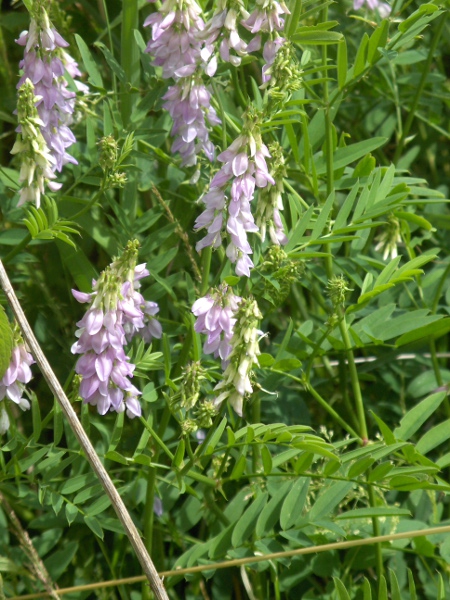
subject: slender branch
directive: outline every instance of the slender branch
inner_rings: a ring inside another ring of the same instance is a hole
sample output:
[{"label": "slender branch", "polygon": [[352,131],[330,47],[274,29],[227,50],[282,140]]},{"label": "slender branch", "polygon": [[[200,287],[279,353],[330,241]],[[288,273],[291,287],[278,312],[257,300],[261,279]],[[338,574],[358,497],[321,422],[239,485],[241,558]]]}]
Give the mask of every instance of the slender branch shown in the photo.
[{"label": "slender branch", "polygon": [[421,78],[411,105],[409,111],[401,136],[398,142],[393,160],[394,164],[396,164],[401,156],[412,124],[415,117],[419,102],[426,84],[426,81],[430,72],[431,64],[447,18],[447,11],[445,11],[440,19],[437,30],[431,43],[427,59],[424,65]]},{"label": "slender branch", "polygon": [[154,185],[152,189],[153,194],[155,195],[158,201],[164,209],[167,215],[168,220],[173,224],[175,224],[175,232],[177,236],[181,239],[186,249],[186,252],[191,263],[195,277],[198,281],[202,281],[202,276],[199,269],[198,265],[194,257],[194,253],[187,234],[183,229],[172,213],[168,204],[164,200],[158,190]]},{"label": "slender branch", "polygon": [[[439,535],[450,532],[450,525],[417,530],[354,540],[337,542],[285,551],[206,564],[160,572],[160,577],[168,577],[247,565],[272,560],[277,560],[290,557],[318,553],[335,550],[341,550],[370,545],[376,543],[391,542],[404,539],[412,539],[432,535]],[[144,581],[144,576],[137,576],[117,580],[58,589],[60,595],[76,592],[94,590],[109,587],[114,587],[120,584],[130,584]],[[12,597],[8,600],[32,600],[45,597],[47,593],[39,593]]]},{"label": "slender branch", "polygon": [[31,562],[31,568],[33,573],[36,577],[44,586],[48,595],[54,600],[59,600],[57,586],[53,583],[49,574],[42,560],[39,556],[26,530],[24,530],[14,511],[0,491],[0,503],[4,508],[9,519],[14,533],[19,541],[20,545]]},{"label": "slender branch", "polygon": [[131,518],[123,501],[95,451],[62,387],[45,356],[28,322],[14,291],[1,261],[0,262],[0,283],[18,322],[24,339],[29,347],[50,389],[59,402],[72,430],[91,465],[103,488],[110,499],[113,507],[130,541],[157,600],[169,600],[161,580]]}]

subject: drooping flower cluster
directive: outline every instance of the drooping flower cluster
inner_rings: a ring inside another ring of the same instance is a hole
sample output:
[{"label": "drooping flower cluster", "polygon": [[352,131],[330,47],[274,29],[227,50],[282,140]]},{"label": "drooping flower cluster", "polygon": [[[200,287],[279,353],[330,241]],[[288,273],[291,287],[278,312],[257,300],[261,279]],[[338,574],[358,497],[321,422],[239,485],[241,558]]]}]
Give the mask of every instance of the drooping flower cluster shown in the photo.
[{"label": "drooping flower cluster", "polygon": [[[45,2],[38,1],[33,4],[33,13],[29,31],[24,31],[16,41],[20,45],[25,47],[24,58],[20,63],[23,74],[17,86],[19,90],[28,79],[34,86],[37,99],[37,108],[41,122],[40,129],[53,159],[52,164],[52,171],[61,171],[64,165],[70,162],[76,164],[76,159],[66,151],[76,140],[70,128],[73,118],[76,94],[68,89],[68,83],[64,76],[65,68],[73,79],[81,75],[77,64],[64,49],[70,45],[64,40],[51,23],[45,8]],[[79,84],[77,88],[86,91],[86,86]]]},{"label": "drooping flower cluster", "polygon": [[228,358],[232,349],[231,342],[233,335],[233,329],[236,321],[235,316],[242,298],[233,294],[230,288],[224,283],[218,288],[212,291],[206,296],[197,300],[192,307],[192,312],[197,318],[194,328],[198,333],[207,334],[207,339],[204,345],[204,350],[205,354],[213,353],[216,358],[220,357],[222,361],[222,368],[225,368],[228,363]]},{"label": "drooping flower cluster", "polygon": [[[221,245],[224,225],[230,240],[225,253],[231,262],[236,264],[236,274],[250,277],[250,270],[254,265],[250,257],[252,250],[247,238],[247,233],[259,231],[252,214],[250,203],[254,198],[255,187],[264,188],[269,184],[275,185],[275,181],[268,170],[266,159],[270,154],[266,145],[262,142],[259,124],[260,117],[253,109],[249,109],[245,121],[243,132],[217,159],[224,164],[211,181],[209,191],[201,198],[207,209],[196,220],[195,229],[207,228],[207,235],[196,244],[197,251],[208,246],[216,248]],[[226,190],[231,182],[230,196],[226,196]]]},{"label": "drooping flower cluster", "polygon": [[261,237],[264,242],[267,229],[272,243],[278,245],[285,245],[288,241],[284,229],[279,210],[283,210],[282,193],[283,195],[283,181],[286,174],[283,153],[281,146],[275,142],[269,146],[271,157],[269,167],[270,172],[275,182],[274,186],[270,183],[264,188],[259,193],[256,212],[256,223],[259,228]]},{"label": "drooping flower cluster", "polygon": [[391,7],[388,3],[384,2],[380,2],[380,0],[354,0],[353,6],[354,10],[358,10],[362,8],[365,3],[369,9],[373,10],[377,10],[381,18],[387,17],[391,12]]},{"label": "drooping flower cluster", "polygon": [[224,372],[222,380],[215,386],[214,390],[217,394],[213,404],[217,407],[227,400],[240,417],[243,413],[243,399],[254,391],[251,380],[251,374],[253,366],[258,364],[259,346],[259,339],[262,333],[257,327],[258,322],[262,317],[255,299],[242,299],[235,316],[236,320],[233,330],[233,334],[230,344],[232,349],[228,357],[228,364]]},{"label": "drooping flower cluster", "polygon": [[18,207],[28,201],[34,202],[39,209],[41,196],[44,192],[46,186],[53,191],[60,189],[61,184],[53,181],[56,177],[54,173],[55,160],[42,133],[43,122],[39,116],[36,104],[40,101],[40,97],[35,96],[33,83],[28,78],[19,88],[17,111],[19,126],[19,132],[15,143],[11,151],[12,154],[19,154],[21,159],[21,167],[19,175],[19,182],[21,186]]},{"label": "drooping flower cluster", "polygon": [[240,36],[238,30],[238,24],[243,22],[250,17],[241,0],[237,0],[231,4],[228,0],[219,0],[216,10],[211,19],[206,25],[204,31],[201,36],[205,41],[205,47],[203,51],[203,56],[204,60],[213,60],[216,64],[217,58],[214,52],[214,45],[219,39],[219,52],[221,59],[235,66],[240,66],[243,57],[252,52],[260,49],[261,45],[261,40],[259,36],[255,37],[248,45]]},{"label": "drooping flower cluster", "polygon": [[15,344],[13,349],[10,363],[6,372],[0,381],[0,435],[5,433],[9,428],[10,422],[6,406],[7,399],[15,403],[23,410],[30,409],[30,402],[23,396],[25,389],[25,385],[32,379],[32,373],[30,367],[35,361],[32,356],[26,349],[23,341],[17,331],[15,333]]},{"label": "drooping flower cluster", "polygon": [[165,107],[169,112],[174,122],[171,134],[176,138],[171,151],[179,152],[182,158],[182,166],[194,166],[197,162],[197,154],[203,150],[210,161],[214,159],[214,147],[209,138],[207,123],[212,126],[219,124],[220,120],[211,104],[211,96],[203,81],[203,71],[212,77],[217,65],[213,60],[206,66],[202,57],[202,42],[198,36],[204,28],[204,23],[200,16],[202,8],[193,0],[164,0],[160,10],[150,15],[144,22],[144,26],[151,26],[152,34],[146,50],[153,58],[154,66],[161,67],[163,79],[175,79],[175,85],[171,86],[163,97]]},{"label": "drooping flower cluster", "polygon": [[103,415],[109,410],[120,412],[126,411],[130,419],[141,415],[141,408],[137,397],[142,393],[130,382],[135,366],[131,363],[123,348],[138,332],[148,343],[153,337],[160,338],[162,333],[161,324],[153,318],[159,309],[156,303],[145,301],[139,290],[141,279],[149,275],[145,264],[136,265],[138,242],[129,242],[122,256],[117,259],[104,271],[93,285],[93,293],[85,293],[72,290],[74,297],[81,303],[90,303],[89,309],[84,316],[77,324],[79,328],[76,333],[78,340],[72,347],[72,353],[81,355],[76,365],[76,372],[81,375],[80,394],[84,401],[97,407],[98,412]]}]

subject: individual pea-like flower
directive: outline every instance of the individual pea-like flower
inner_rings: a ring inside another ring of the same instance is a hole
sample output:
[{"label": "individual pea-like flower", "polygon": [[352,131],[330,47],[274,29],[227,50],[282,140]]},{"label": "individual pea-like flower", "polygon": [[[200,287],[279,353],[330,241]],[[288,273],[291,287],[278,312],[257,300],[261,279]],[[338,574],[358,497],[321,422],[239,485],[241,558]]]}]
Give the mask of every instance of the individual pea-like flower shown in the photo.
[{"label": "individual pea-like flower", "polygon": [[192,307],[192,312],[197,318],[194,328],[198,333],[206,334],[207,338],[203,349],[206,355],[213,353],[216,358],[220,357],[222,361],[222,368],[225,368],[228,363],[228,358],[232,349],[231,344],[231,340],[233,336],[233,329],[236,321],[235,315],[242,298],[233,294],[231,289],[224,282],[220,287],[211,291],[208,295],[197,300]]},{"label": "individual pea-like flower", "polygon": [[[28,78],[33,84],[35,89],[35,94],[39,99],[37,103],[37,109],[41,120],[40,129],[54,160],[52,166],[53,171],[61,171],[65,164],[70,163],[77,164],[76,159],[67,152],[67,148],[77,141],[70,128],[73,118],[76,94],[68,89],[68,83],[64,76],[65,69],[74,79],[80,75],[77,63],[65,50],[69,45],[61,36],[51,23],[45,8],[45,3],[39,0],[34,3],[29,31],[22,32],[16,42],[20,45],[25,47],[24,57],[20,64],[23,74],[17,85],[19,89]],[[86,93],[87,87],[75,81],[75,85],[81,91]]]},{"label": "individual pea-like flower", "polygon": [[282,193],[283,195],[283,182],[286,172],[282,147],[276,142],[269,146],[269,150],[272,158],[269,161],[269,170],[275,182],[274,186],[270,183],[259,192],[256,213],[256,223],[259,228],[262,240],[264,241],[268,229],[270,238],[273,244],[280,245],[285,245],[288,241],[281,218],[280,213],[283,208]]},{"label": "individual pea-like flower", "polygon": [[[208,191],[201,200],[207,207],[196,220],[195,229],[207,228],[207,235],[196,244],[197,251],[209,246],[217,249],[222,243],[222,232],[225,227],[229,240],[226,253],[230,261],[236,264],[236,274],[249,277],[254,264],[250,257],[252,249],[247,238],[247,233],[259,231],[255,223],[250,204],[254,197],[255,188],[263,188],[270,184],[275,186],[275,182],[267,167],[266,158],[270,156],[268,148],[262,141],[260,127],[261,116],[251,108],[246,115],[242,134],[223,152],[217,158],[223,165],[213,178]],[[229,197],[226,192],[231,183]]]},{"label": "individual pea-like flower", "polygon": [[354,0],[353,6],[354,10],[358,10],[362,8],[365,3],[369,9],[373,10],[377,10],[381,18],[386,18],[390,14],[392,9],[390,5],[385,2],[381,2],[378,0]]},{"label": "individual pea-like flower", "polygon": [[145,341],[160,337],[162,332],[161,325],[153,317],[159,310],[156,303],[145,301],[140,291],[140,279],[149,275],[145,264],[136,265],[138,242],[129,242],[122,256],[118,258],[102,272],[98,280],[93,282],[93,293],[87,293],[71,290],[78,302],[90,304],[88,311],[77,324],[79,328],[76,333],[78,340],[72,347],[72,353],[81,355],[74,370],[83,377],[80,386],[80,395],[86,403],[96,406],[99,413],[103,415],[110,410],[118,412],[127,411],[127,415],[131,418],[142,415],[138,397],[142,393],[130,382],[135,368],[125,352],[125,345],[137,334],[141,335]]},{"label": "individual pea-like flower", "polygon": [[145,51],[153,56],[153,65],[162,68],[162,78],[175,80],[175,84],[171,86],[163,97],[163,106],[170,114],[174,122],[171,135],[176,137],[171,151],[181,153],[181,166],[194,166],[197,162],[197,156],[202,149],[210,161],[214,159],[214,147],[209,138],[208,124],[211,126],[219,124],[220,120],[211,104],[211,95],[203,81],[203,72],[212,77],[218,64],[212,58],[207,65],[202,54],[202,42],[199,37],[204,27],[204,23],[200,16],[202,8],[193,0],[164,0],[160,10],[151,14],[144,22],[144,26],[151,26],[152,35]]},{"label": "individual pea-like flower", "polygon": [[6,401],[8,400],[19,406],[22,410],[26,410],[30,408],[30,403],[23,395],[25,391],[25,385],[32,379],[32,373],[30,367],[35,362],[32,356],[27,350],[17,329],[14,334],[15,338],[11,359],[8,368],[0,381],[0,435],[5,433],[9,429],[10,423],[8,412],[6,408]]},{"label": "individual pea-like flower", "polygon": [[21,166],[18,180],[21,185],[18,206],[22,205],[26,202],[34,202],[39,209],[42,193],[43,195],[46,187],[53,191],[60,189],[61,184],[53,181],[56,177],[54,173],[55,160],[42,133],[43,122],[39,116],[36,104],[40,101],[40,97],[35,95],[33,83],[27,78],[19,89],[17,111],[19,125],[17,139],[11,151],[12,154],[18,154],[21,161]]},{"label": "individual pea-like flower", "polygon": [[253,391],[251,376],[253,366],[258,365],[259,345],[259,339],[262,333],[257,327],[258,323],[262,317],[255,299],[242,299],[235,316],[236,320],[233,330],[233,336],[230,343],[232,348],[228,358],[228,364],[219,383],[215,387],[213,391],[217,394],[214,401],[215,406],[218,407],[227,400],[240,417],[243,413],[243,402]]}]

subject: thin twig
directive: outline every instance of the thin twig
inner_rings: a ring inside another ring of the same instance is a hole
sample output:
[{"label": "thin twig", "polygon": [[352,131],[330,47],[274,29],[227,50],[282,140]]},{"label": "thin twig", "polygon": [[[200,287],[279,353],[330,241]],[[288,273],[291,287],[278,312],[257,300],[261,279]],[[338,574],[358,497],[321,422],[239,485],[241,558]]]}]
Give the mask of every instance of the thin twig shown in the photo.
[{"label": "thin twig", "polygon": [[44,564],[38,554],[26,530],[24,530],[19,520],[14,511],[0,491],[0,503],[4,508],[12,527],[13,532],[19,541],[20,545],[30,561],[30,566],[31,570],[36,577],[44,586],[48,595],[55,600],[60,600],[57,590],[57,586],[53,583],[49,574]]},{"label": "thin twig", "polygon": [[185,246],[187,254],[192,266],[194,273],[196,279],[200,282],[202,281],[202,277],[197,263],[194,257],[193,250],[189,240],[188,236],[174,216],[170,209],[168,205],[162,197],[160,193],[153,184],[152,191],[158,201],[164,209],[167,215],[168,220],[173,224],[175,224],[175,232],[182,241]]},{"label": "thin twig", "polygon": [[157,600],[169,600],[162,582],[131,518],[126,507],[107,472],[96,453],[63,389],[51,368],[28,322],[20,304],[15,294],[3,265],[0,260],[0,283],[18,322],[24,339],[28,345],[34,358],[49,386],[52,392],[59,402],[72,430],[91,465],[103,488],[110,499],[113,507],[130,541]]},{"label": "thin twig", "polygon": [[[389,542],[405,539],[410,539],[446,533],[450,533],[450,525],[405,532],[355,540],[337,542],[285,551],[206,564],[160,572],[160,577],[166,577],[183,575],[233,567],[238,567],[254,563],[316,553],[334,550],[341,550],[378,543]],[[142,576],[137,576],[117,580],[58,589],[60,595],[76,592],[87,591],[126,584],[139,583],[146,579]],[[45,593],[12,596],[9,600],[32,600],[45,597]]]}]

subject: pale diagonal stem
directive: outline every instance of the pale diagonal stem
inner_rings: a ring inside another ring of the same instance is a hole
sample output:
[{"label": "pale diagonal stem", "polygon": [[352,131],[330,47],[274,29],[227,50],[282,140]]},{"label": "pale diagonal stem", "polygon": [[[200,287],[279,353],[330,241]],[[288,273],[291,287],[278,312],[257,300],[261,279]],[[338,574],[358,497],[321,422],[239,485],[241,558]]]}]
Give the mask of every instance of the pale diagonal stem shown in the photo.
[{"label": "pale diagonal stem", "polygon": [[24,339],[28,346],[50,389],[59,402],[72,430],[91,465],[105,492],[110,499],[113,507],[130,541],[157,600],[169,600],[161,580],[130,516],[125,505],[106,470],[100,460],[82,426],[60,383],[56,377],[39,344],[29,324],[10,282],[7,274],[0,260],[0,283],[13,311],[22,333]]}]

